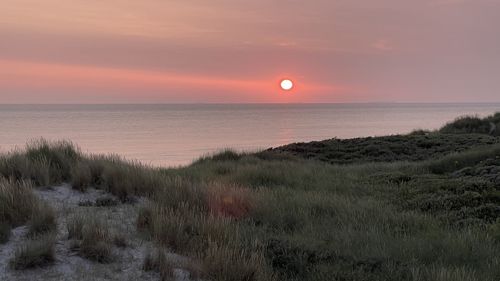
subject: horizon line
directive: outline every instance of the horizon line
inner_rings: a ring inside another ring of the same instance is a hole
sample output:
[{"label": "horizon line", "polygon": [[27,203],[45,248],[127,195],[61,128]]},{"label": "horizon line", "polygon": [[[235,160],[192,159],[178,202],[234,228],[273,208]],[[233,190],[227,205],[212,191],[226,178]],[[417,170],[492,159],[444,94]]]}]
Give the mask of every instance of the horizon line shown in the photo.
[{"label": "horizon line", "polygon": [[291,103],[283,102],[181,102],[159,103],[90,103],[0,103],[0,106],[5,105],[320,105],[325,104],[323,105],[358,104],[362,105],[371,104],[421,104],[425,105],[438,104],[458,104],[456,105],[465,104],[482,104],[480,105],[489,104],[500,104],[500,101],[492,101],[470,102],[405,102],[395,101],[373,102],[358,102],[352,101],[354,102],[289,102]]}]

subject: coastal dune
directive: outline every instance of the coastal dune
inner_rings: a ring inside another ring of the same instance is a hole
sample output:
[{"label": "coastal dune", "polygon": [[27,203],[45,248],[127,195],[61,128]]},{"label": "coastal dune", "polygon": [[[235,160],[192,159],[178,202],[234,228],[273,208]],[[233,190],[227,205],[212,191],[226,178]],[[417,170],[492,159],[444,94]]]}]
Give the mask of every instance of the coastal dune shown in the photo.
[{"label": "coastal dune", "polygon": [[114,280],[421,280],[497,280],[500,276],[500,154],[500,139],[496,131],[491,131],[490,123],[500,124],[499,113],[486,118],[462,117],[435,131],[417,131],[404,135],[299,143],[252,153],[238,153],[228,150],[201,158],[187,166],[176,168],[157,168],[111,155],[96,155],[83,153],[69,141],[50,142],[41,140],[28,144],[24,149],[2,154],[0,160],[0,280]]}]

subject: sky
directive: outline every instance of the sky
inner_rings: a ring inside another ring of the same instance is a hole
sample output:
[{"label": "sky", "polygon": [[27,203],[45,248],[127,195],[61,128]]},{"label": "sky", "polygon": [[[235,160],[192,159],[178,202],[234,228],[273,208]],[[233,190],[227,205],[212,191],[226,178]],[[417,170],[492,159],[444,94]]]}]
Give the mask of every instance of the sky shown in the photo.
[{"label": "sky", "polygon": [[[308,103],[363,102],[500,102],[500,0],[229,0],[25,0],[1,0],[0,19],[0,103],[247,103],[301,102]],[[290,91],[280,90],[279,81],[285,78],[291,79],[296,87]]]}]

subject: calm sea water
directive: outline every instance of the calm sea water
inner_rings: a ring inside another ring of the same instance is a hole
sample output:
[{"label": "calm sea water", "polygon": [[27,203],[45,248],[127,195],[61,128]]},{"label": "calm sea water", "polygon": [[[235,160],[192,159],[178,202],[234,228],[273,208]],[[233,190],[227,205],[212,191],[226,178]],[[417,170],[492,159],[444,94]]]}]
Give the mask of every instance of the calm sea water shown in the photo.
[{"label": "calm sea water", "polygon": [[52,140],[67,139],[77,143],[84,151],[96,153],[116,153],[130,159],[135,159],[152,165],[171,166],[188,164],[199,156],[226,148],[232,148],[238,150],[255,150],[283,145],[288,143],[327,139],[335,137],[346,138],[405,133],[417,128],[428,129],[435,129],[460,115],[471,114],[482,116],[488,115],[500,110],[500,104],[242,104],[234,105],[197,104],[193,105],[0,105],[0,151],[6,151],[23,146],[27,141],[41,137]]}]

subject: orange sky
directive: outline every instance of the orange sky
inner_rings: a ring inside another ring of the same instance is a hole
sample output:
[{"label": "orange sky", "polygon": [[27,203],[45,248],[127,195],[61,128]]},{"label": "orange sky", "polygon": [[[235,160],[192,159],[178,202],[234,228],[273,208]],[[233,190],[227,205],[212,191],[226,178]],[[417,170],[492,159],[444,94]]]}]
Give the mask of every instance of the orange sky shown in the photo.
[{"label": "orange sky", "polygon": [[[500,71],[500,39],[498,35],[500,0],[433,0],[411,1],[389,0],[366,1],[356,0],[253,0],[188,0],[184,1],[150,0],[135,1],[57,0],[3,0],[0,15],[0,103],[116,103],[251,102],[453,102],[500,101],[500,87],[497,76]],[[279,81],[283,78],[293,79],[297,87],[289,93],[279,90]]]}]

